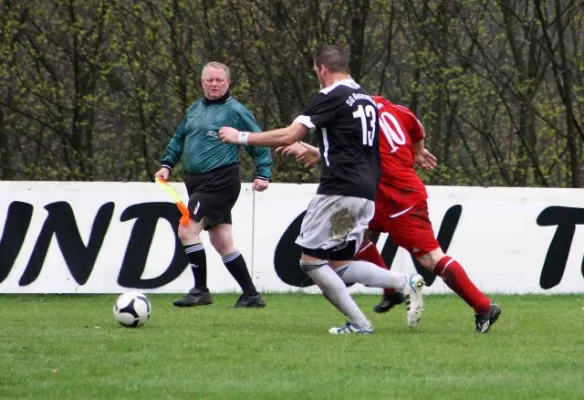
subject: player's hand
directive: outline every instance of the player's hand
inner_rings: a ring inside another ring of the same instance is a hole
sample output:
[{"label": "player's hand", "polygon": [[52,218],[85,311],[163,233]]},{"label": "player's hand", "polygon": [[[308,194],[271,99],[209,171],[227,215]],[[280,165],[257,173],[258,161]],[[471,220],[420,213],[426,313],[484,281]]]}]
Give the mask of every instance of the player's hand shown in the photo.
[{"label": "player's hand", "polygon": [[252,186],[252,190],[256,191],[261,192],[267,189],[268,187],[269,181],[264,179],[256,178],[253,182]]},{"label": "player's hand", "polygon": [[166,181],[168,180],[170,172],[168,168],[162,167],[155,173],[154,177],[156,178],[160,178]]},{"label": "player's hand", "polygon": [[296,155],[296,161],[307,166],[311,166],[319,163],[320,159],[320,154],[313,152],[309,145],[308,145],[303,142],[299,142],[300,147],[301,147],[300,151]]},{"label": "player's hand", "polygon": [[416,165],[417,165],[423,169],[429,170],[434,169],[437,165],[437,158],[426,149],[425,148],[416,153],[415,160]]},{"label": "player's hand", "polygon": [[282,156],[286,156],[290,155],[297,156],[302,153],[308,150],[298,142],[296,142],[288,146],[277,147],[276,152],[282,155]]},{"label": "player's hand", "polygon": [[230,127],[221,127],[218,133],[220,140],[224,143],[238,144],[239,132],[237,129]]},{"label": "player's hand", "polygon": [[291,145],[277,148],[276,152],[284,156],[291,155],[295,156],[297,162],[306,166],[314,165],[319,162],[320,158],[318,155],[312,153],[308,147],[302,142],[297,142]]}]

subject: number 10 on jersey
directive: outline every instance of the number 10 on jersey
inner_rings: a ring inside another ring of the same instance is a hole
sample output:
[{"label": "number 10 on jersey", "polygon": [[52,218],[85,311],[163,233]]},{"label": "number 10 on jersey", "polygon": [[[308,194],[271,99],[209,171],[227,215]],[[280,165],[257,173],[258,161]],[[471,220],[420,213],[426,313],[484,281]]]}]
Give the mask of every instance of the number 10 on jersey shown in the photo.
[{"label": "number 10 on jersey", "polygon": [[373,146],[374,136],[375,138],[375,129],[377,116],[375,108],[373,105],[368,104],[364,108],[363,105],[359,105],[357,111],[353,112],[353,118],[360,118],[361,122],[362,131],[363,137],[363,146]]}]

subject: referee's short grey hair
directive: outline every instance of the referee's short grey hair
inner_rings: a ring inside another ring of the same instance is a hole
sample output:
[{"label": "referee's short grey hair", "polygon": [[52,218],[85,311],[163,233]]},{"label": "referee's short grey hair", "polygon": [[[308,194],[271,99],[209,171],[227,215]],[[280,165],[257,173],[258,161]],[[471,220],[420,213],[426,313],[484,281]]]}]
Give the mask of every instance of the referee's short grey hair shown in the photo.
[{"label": "referee's short grey hair", "polygon": [[220,69],[224,70],[228,80],[230,79],[230,72],[228,67],[224,64],[218,62],[212,61],[204,65],[203,70],[202,68],[201,78],[206,68],[211,67],[215,69]]}]

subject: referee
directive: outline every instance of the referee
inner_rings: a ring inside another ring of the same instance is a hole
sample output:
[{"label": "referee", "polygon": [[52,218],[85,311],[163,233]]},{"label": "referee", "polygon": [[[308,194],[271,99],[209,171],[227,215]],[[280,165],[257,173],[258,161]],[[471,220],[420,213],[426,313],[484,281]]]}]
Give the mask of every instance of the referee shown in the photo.
[{"label": "referee", "polygon": [[[172,303],[179,308],[212,304],[212,298],[207,287],[207,277],[206,254],[200,235],[203,230],[208,231],[211,244],[222,257],[225,266],[240,286],[243,292],[234,307],[265,307],[265,301],[255,288],[243,257],[234,244],[233,240],[231,211],[237,200],[241,189],[240,174],[240,146],[224,143],[218,138],[218,131],[223,126],[233,126],[242,131],[257,132],[262,131],[252,113],[229,94],[230,75],[228,67],[221,63],[211,62],[204,66],[201,78],[204,98],[192,104],[171,139],[161,160],[161,167],[154,176],[167,179],[174,165],[181,159],[183,168],[183,178],[189,197],[188,206],[191,216],[188,226],[179,225],[178,235],[183,245],[194,276],[194,286],[185,296]],[[269,148],[264,147],[244,146],[256,165],[256,177],[252,186],[253,190],[262,191],[266,189],[271,175],[272,160]]]}]

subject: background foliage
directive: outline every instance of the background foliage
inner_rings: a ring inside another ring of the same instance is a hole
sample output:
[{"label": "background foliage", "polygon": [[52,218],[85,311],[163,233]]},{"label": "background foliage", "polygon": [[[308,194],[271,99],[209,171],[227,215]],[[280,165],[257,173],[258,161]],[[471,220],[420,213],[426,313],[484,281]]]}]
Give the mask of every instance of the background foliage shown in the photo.
[{"label": "background foliage", "polygon": [[[379,93],[414,110],[425,125],[429,149],[437,155],[442,166],[424,179],[428,184],[583,187],[584,131],[584,0],[392,0],[0,0],[0,180],[151,180],[165,146],[189,104],[201,96],[199,81],[201,65],[210,60],[225,62],[232,70],[232,94],[253,111],[265,130],[289,124],[319,88],[311,71],[313,47],[322,43],[339,43],[350,49],[351,75],[372,93]],[[275,156],[275,181],[314,182],[319,171],[297,166],[293,160]],[[244,155],[245,178],[253,174],[249,159]]]}]

